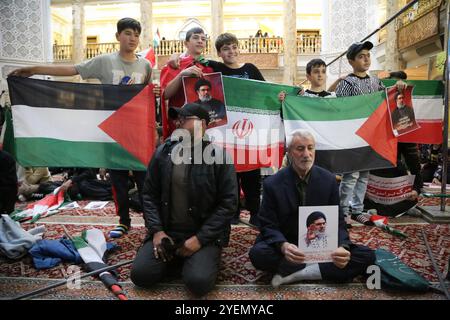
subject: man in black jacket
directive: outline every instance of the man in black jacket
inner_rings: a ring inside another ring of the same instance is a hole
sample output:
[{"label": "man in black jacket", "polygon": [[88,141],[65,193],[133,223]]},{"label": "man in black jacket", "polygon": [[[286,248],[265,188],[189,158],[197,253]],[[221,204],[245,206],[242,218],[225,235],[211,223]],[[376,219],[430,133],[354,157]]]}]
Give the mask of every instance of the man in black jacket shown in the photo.
[{"label": "man in black jacket", "polygon": [[340,282],[351,281],[355,276],[366,273],[366,268],[375,262],[375,255],[372,249],[354,244],[350,241],[342,209],[339,209],[338,248],[332,254],[332,263],[319,263],[304,264],[305,255],[297,246],[299,239],[299,206],[316,206],[339,205],[339,193],[335,175],[324,169],[314,165],[315,153],[315,140],[311,133],[305,130],[296,130],[288,138],[288,155],[291,165],[265,180],[263,186],[263,199],[258,216],[261,231],[249,253],[252,264],[258,269],[275,273],[272,283],[274,287],[287,283],[303,280],[324,280]]},{"label": "man in black jacket", "polygon": [[[229,242],[230,222],[237,209],[238,200],[236,176],[233,163],[224,150],[205,141],[204,134],[209,121],[209,114],[203,106],[194,104],[187,104],[182,108],[172,108],[168,111],[170,117],[178,120],[178,127],[185,130],[175,130],[171,137],[157,149],[149,165],[144,185],[143,202],[145,222],[149,232],[134,261],[131,272],[131,280],[138,286],[149,287],[160,281],[171,267],[181,266],[183,280],[190,291],[199,296],[206,294],[214,287],[219,268],[222,249]],[[209,161],[208,156],[214,158],[215,162]]]}]

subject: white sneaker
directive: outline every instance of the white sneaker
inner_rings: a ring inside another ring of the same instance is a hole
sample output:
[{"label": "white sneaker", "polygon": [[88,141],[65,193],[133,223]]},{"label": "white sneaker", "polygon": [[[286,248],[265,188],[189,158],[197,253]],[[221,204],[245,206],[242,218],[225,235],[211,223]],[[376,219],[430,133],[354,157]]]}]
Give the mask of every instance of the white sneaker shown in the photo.
[{"label": "white sneaker", "polygon": [[272,286],[275,288],[277,288],[281,285],[282,281],[282,276],[278,274],[275,274],[272,279],[271,282]]}]

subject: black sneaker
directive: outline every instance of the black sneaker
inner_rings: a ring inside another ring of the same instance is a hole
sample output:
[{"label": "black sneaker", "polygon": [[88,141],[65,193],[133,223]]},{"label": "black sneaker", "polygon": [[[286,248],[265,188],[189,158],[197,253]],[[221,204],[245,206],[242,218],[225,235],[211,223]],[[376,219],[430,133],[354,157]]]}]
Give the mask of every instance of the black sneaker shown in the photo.
[{"label": "black sneaker", "polygon": [[374,224],[370,219],[370,215],[365,213],[360,213],[356,214],[352,214],[351,216],[351,219],[356,221],[364,225],[369,226],[373,226]]},{"label": "black sneaker", "polygon": [[257,216],[258,215],[251,215],[249,221],[250,224],[256,227],[259,227],[259,220]]},{"label": "black sneaker", "polygon": [[238,225],[240,222],[240,218],[238,217],[233,217],[231,220],[231,224],[234,225]]}]

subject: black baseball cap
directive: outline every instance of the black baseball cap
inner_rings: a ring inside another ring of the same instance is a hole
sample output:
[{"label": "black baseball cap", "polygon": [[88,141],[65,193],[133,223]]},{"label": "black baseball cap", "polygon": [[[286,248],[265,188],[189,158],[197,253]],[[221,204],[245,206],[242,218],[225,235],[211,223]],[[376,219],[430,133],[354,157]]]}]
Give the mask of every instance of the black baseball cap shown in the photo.
[{"label": "black baseball cap", "polygon": [[197,116],[198,118],[206,120],[207,125],[210,121],[209,113],[207,109],[203,106],[199,104],[195,103],[188,103],[183,106],[184,107],[179,108],[177,107],[173,107],[169,108],[169,112],[168,113],[170,118],[172,119],[176,119],[180,116],[186,117],[193,116]]},{"label": "black baseball cap", "polygon": [[346,56],[349,59],[354,60],[354,59],[358,53],[364,49],[370,50],[374,47],[373,46],[372,42],[368,41],[364,41],[366,42],[357,42],[352,44],[347,51]]}]

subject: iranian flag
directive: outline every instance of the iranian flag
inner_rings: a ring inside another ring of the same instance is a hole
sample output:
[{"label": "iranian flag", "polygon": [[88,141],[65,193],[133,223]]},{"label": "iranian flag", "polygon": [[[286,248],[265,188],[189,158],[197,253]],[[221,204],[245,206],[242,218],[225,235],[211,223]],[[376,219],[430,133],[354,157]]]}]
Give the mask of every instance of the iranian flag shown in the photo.
[{"label": "iranian flag", "polygon": [[287,96],[283,104],[283,112],[286,135],[297,129],[308,129],[316,138],[316,164],[336,173],[342,173],[392,167],[396,165],[397,149],[397,141],[392,132],[384,90],[373,94],[350,97],[334,98],[315,98],[299,96]]},{"label": "iranian flag", "polygon": [[124,86],[70,83],[15,77],[8,77],[8,83],[12,106],[12,116],[13,132],[5,135],[13,141],[5,142],[5,147],[9,146],[10,151],[22,166],[77,167],[86,167],[135,170],[145,170],[155,147],[155,123],[154,100],[151,86],[138,85]]},{"label": "iranian flag", "polygon": [[[403,142],[427,144],[441,144],[443,140],[442,129],[443,131],[443,103],[444,87],[442,81],[424,80],[407,80],[408,85],[414,86],[412,93],[412,103],[414,110],[415,118],[420,127],[419,129],[407,134],[398,137],[398,142]],[[386,86],[390,86],[395,84],[395,81],[391,80],[383,80]]]},{"label": "iranian flag", "polygon": [[237,172],[247,171],[265,167],[279,167],[284,153],[284,130],[280,114],[281,110],[277,95],[281,90],[292,91],[293,87],[286,86],[260,81],[243,79],[223,76],[223,83],[225,95],[227,114],[227,124],[207,130],[207,134],[211,137],[213,142],[223,146],[232,156]]}]

